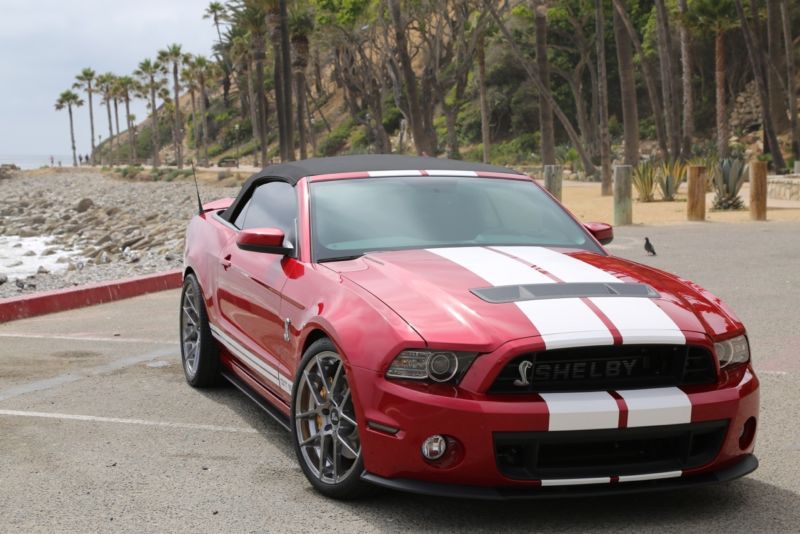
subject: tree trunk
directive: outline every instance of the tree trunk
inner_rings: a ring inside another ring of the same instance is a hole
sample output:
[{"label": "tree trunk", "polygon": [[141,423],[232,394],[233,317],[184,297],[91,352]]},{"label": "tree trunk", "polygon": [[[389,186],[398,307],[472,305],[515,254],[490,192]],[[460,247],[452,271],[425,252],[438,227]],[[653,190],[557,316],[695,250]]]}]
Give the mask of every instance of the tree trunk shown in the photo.
[{"label": "tree trunk", "polygon": [[534,84],[540,92],[549,102],[552,107],[555,114],[561,124],[564,128],[571,142],[578,153],[587,175],[594,175],[596,171],[595,167],[591,159],[569,119],[553,97],[551,93],[525,59],[504,23],[497,13],[496,8],[489,0],[484,0],[484,5],[489,11],[492,17],[503,35],[509,44],[515,56],[525,70],[529,78]]},{"label": "tree trunk", "polygon": [[775,0],[767,0],[767,34],[768,60],[769,66],[767,80],[771,117],[777,133],[785,130],[789,126],[785,105],[787,101],[784,95],[783,84],[779,74],[782,65],[781,40],[782,25],[781,20],[779,2]]},{"label": "tree trunk", "polygon": [[[254,166],[259,167],[259,150],[261,137],[259,115],[257,107],[258,106],[253,77],[254,77],[254,62],[250,62],[248,66],[247,75],[247,81],[249,98],[250,102],[249,109],[251,124],[252,137],[256,141],[254,148]],[[261,160],[262,164],[265,166],[264,160]]]},{"label": "tree trunk", "polygon": [[619,72],[624,134],[624,164],[632,166],[638,165],[639,157],[639,132],[636,85],[631,43],[618,14],[614,9],[613,19]]},{"label": "tree trunk", "polygon": [[193,81],[189,85],[189,89],[192,117],[192,134],[191,139],[194,145],[194,161],[198,162],[200,158],[199,157],[198,128],[197,116],[196,93]]},{"label": "tree trunk", "polygon": [[596,34],[598,73],[599,120],[600,124],[600,146],[602,175],[601,196],[612,196],[611,153],[611,148],[609,128],[608,97],[607,69],[605,51],[605,29],[604,6],[603,0],[595,0]]},{"label": "tree trunk", "polygon": [[78,166],[76,151],[75,137],[74,132],[74,125],[73,120],[72,105],[67,105],[69,117],[70,125],[71,147],[73,159],[73,166],[76,167]]},{"label": "tree trunk", "polygon": [[291,58],[289,40],[289,35],[287,5],[286,0],[279,0],[280,12],[280,27],[281,47],[283,74],[282,79],[283,83],[284,107],[282,111],[284,115],[285,131],[287,140],[288,158],[289,162],[295,160],[292,111],[292,81]]},{"label": "tree trunk", "polygon": [[784,46],[786,55],[787,85],[787,98],[788,108],[790,112],[790,120],[792,135],[792,144],[793,156],[796,160],[800,160],[800,128],[798,125],[798,114],[796,98],[796,83],[794,63],[793,43],[788,6],[788,0],[783,0],[780,5],[783,30]]},{"label": "tree trunk", "polygon": [[613,0],[614,6],[622,21],[634,46],[641,65],[644,70],[643,76],[654,121],[656,131],[657,141],[662,159],[666,159],[668,155],[668,151],[663,116],[664,111],[659,97],[655,81],[657,78],[655,70],[645,55],[641,42],[621,0]]},{"label": "tree trunk", "polygon": [[717,141],[717,150],[720,158],[729,158],[729,131],[725,97],[725,80],[726,76],[724,34],[723,30],[717,30],[715,37],[715,76],[716,98],[716,119]]},{"label": "tree trunk", "polygon": [[202,142],[203,166],[207,167],[209,166],[208,145],[208,124],[206,102],[206,90],[204,73],[201,72],[198,79],[200,87],[200,108],[202,127]]},{"label": "tree trunk", "polygon": [[89,108],[90,118],[91,151],[91,165],[94,166],[95,164],[95,140],[96,142],[94,126],[93,107],[93,91],[90,80],[87,84],[87,91]]},{"label": "tree trunk", "polygon": [[417,153],[421,155],[435,156],[435,147],[431,146],[425,131],[423,114],[416,77],[413,70],[412,60],[409,52],[404,23],[401,12],[399,0],[388,0],[388,6],[394,29],[394,34],[397,52],[399,57],[401,74],[405,88],[408,105],[408,117]]},{"label": "tree trunk", "polygon": [[134,133],[133,122],[131,119],[130,110],[130,99],[127,90],[124,97],[125,107],[125,113],[129,145],[129,164],[134,165],[136,162],[136,149]]},{"label": "tree trunk", "polygon": [[109,149],[109,159],[112,165],[114,163],[113,159],[114,139],[112,119],[110,99],[106,96],[104,99],[107,111],[108,123],[109,137],[108,141]]},{"label": "tree trunk", "polygon": [[306,83],[305,72],[308,65],[309,53],[309,42],[306,36],[300,35],[292,39],[292,43],[294,50],[294,58],[293,65],[295,85],[296,107],[296,120],[298,132],[298,136],[300,159],[303,160],[308,158],[305,122],[306,109],[305,104]]},{"label": "tree trunk", "polygon": [[[263,61],[265,54],[265,42],[264,35],[253,35],[254,59],[255,71],[253,80],[255,87],[254,93],[256,110],[257,128],[259,143],[261,164],[266,167],[267,163],[266,113],[266,108],[264,96],[264,84]],[[278,85],[278,79],[281,75],[281,70],[279,70],[280,54],[275,49],[274,53],[275,57],[276,94],[280,91],[282,99],[282,84]],[[279,123],[279,139],[285,140],[285,132],[283,137],[280,136],[281,131]],[[281,151],[281,157],[285,162],[285,152]],[[281,115],[279,107],[278,116],[280,120]]]},{"label": "tree trunk", "polygon": [[183,166],[182,155],[182,137],[181,133],[182,129],[182,122],[181,118],[179,96],[180,98],[180,90],[178,66],[178,62],[176,60],[173,64],[174,112],[174,147],[177,166],[180,170]]},{"label": "tree trunk", "polygon": [[484,40],[484,34],[480,35],[476,51],[478,63],[478,79],[480,107],[483,156],[483,162],[487,164],[490,160],[490,138],[489,109],[487,97]]},{"label": "tree trunk", "polygon": [[672,62],[672,52],[670,32],[668,24],[668,15],[663,0],[656,0],[657,34],[657,41],[659,52],[659,59],[661,79],[662,94],[666,119],[666,130],[670,160],[678,159],[680,152],[680,132],[675,112],[677,99],[677,95],[674,89],[674,82]]},{"label": "tree trunk", "polygon": [[[543,0],[535,0],[534,4],[535,14],[535,35],[537,64],[540,77],[546,88],[550,89],[550,72],[547,54],[547,7]],[[539,97],[539,119],[541,131],[541,156],[543,165],[555,165],[555,141],[553,111],[547,99]]]},{"label": "tree trunk", "polygon": [[152,114],[152,147],[153,151],[152,158],[152,164],[153,168],[157,168],[159,165],[159,131],[158,116],[155,87],[156,87],[154,76],[150,76],[150,87]]},{"label": "tree trunk", "polygon": [[[686,160],[691,159],[694,131],[694,120],[693,97],[691,65],[690,32],[684,19],[680,23],[680,41],[681,55],[682,75],[683,111],[681,147],[681,159]],[[681,16],[685,18],[688,10],[687,0],[679,0],[679,9]]]},{"label": "tree trunk", "polygon": [[[286,121],[286,116],[284,112],[286,107],[285,102],[282,61],[283,57],[281,50],[280,17],[279,13],[272,12],[267,14],[268,27],[274,56],[273,76],[276,105],[276,113],[278,122],[279,152],[282,161],[289,161],[289,152],[290,142],[288,137]],[[266,167],[266,154],[262,149],[262,162]],[[264,85],[256,83],[259,93]]]},{"label": "tree trunk", "polygon": [[[785,164],[772,121],[769,105],[769,96],[766,82],[764,78],[765,69],[762,61],[763,51],[757,41],[744,10],[741,0],[734,0],[742,27],[749,59],[758,90],[761,105],[764,136],[772,158],[773,168],[779,172],[785,170]],[[756,4],[751,0],[751,6],[755,12]]]}]

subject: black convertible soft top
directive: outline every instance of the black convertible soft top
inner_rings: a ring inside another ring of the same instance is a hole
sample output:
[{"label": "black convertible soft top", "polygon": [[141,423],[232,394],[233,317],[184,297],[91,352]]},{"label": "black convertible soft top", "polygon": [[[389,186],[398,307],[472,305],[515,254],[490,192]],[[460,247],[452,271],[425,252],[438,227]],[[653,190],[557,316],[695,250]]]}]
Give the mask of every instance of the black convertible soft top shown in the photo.
[{"label": "black convertible soft top", "polygon": [[397,155],[354,155],[325,158],[315,158],[292,162],[270,165],[250,177],[243,185],[235,201],[225,212],[224,217],[231,221],[240,205],[245,203],[249,197],[254,184],[272,180],[284,181],[294,186],[300,179],[317,175],[356,172],[405,170],[439,170],[492,172],[522,174],[517,171],[508,168],[479,163],[428,157],[420,157]]}]

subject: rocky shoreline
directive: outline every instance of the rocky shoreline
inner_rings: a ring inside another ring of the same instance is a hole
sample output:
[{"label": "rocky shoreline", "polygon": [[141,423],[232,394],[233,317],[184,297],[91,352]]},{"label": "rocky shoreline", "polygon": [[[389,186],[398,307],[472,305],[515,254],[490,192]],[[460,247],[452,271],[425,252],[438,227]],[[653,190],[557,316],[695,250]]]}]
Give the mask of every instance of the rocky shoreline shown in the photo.
[{"label": "rocky shoreline", "polygon": [[[18,172],[0,181],[0,236],[17,236],[21,238],[49,238],[47,248],[37,254],[31,250],[17,252],[26,256],[38,256],[41,261],[35,273],[23,278],[7,275],[17,262],[0,263],[0,298],[18,296],[24,293],[62,288],[170,270],[181,267],[186,225],[197,209],[193,182],[136,182],[110,177],[91,169],[45,169],[36,171]],[[206,201],[238,194],[238,187],[220,187],[201,184],[201,196]]]}]

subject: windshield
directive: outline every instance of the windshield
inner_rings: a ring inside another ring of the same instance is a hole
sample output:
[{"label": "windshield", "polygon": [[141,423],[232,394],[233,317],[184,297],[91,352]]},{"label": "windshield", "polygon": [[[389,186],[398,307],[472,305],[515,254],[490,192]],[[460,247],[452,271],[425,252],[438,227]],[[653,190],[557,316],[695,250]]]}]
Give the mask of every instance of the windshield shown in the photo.
[{"label": "windshield", "polygon": [[541,189],[529,181],[490,178],[438,177],[389,177],[323,181],[310,184],[311,194],[312,247],[315,261],[331,261],[357,256],[372,251],[461,246],[524,245],[571,248],[602,252],[583,229],[555,202]]}]

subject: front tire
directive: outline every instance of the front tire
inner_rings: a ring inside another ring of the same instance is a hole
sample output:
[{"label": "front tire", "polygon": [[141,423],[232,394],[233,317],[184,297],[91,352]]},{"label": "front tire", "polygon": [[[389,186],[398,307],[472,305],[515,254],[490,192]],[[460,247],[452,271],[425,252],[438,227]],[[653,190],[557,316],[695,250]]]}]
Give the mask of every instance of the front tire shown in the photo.
[{"label": "front tire", "polygon": [[212,336],[200,285],[194,274],[188,274],[184,280],[181,297],[180,329],[181,339],[181,354],[184,373],[187,381],[192,387],[201,388],[216,385],[219,379],[219,350]]},{"label": "front tire", "polygon": [[305,353],[297,372],[292,402],[292,433],[295,452],[304,474],[317,491],[326,496],[337,499],[353,499],[364,495],[367,488],[360,476],[363,471],[363,461],[354,405],[344,363],[335,346],[329,339],[321,339],[312,344]]}]

